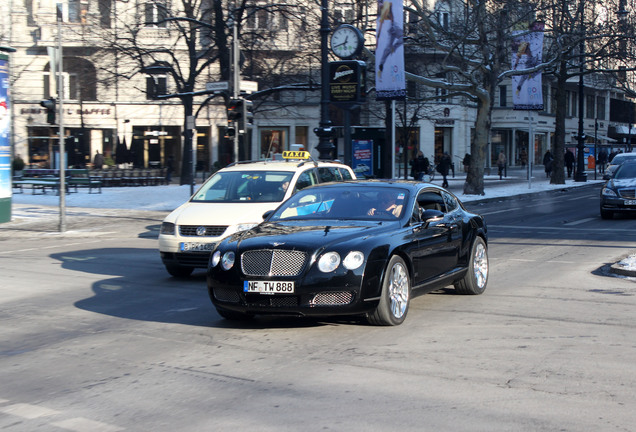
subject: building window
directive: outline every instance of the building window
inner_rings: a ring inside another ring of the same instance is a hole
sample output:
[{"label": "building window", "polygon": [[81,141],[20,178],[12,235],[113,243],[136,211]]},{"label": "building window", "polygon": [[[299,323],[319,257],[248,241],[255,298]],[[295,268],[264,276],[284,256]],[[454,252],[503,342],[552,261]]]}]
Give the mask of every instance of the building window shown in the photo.
[{"label": "building window", "polygon": [[350,23],[353,22],[354,18],[354,10],[352,9],[335,9],[333,13],[334,13],[334,17],[336,24],[346,23]]},{"label": "building window", "polygon": [[500,86],[499,87],[499,98],[500,106],[502,107],[506,107],[507,105],[507,86],[503,85],[502,85]]},{"label": "building window", "polygon": [[112,22],[111,16],[112,8],[112,0],[99,0],[98,4],[100,25],[103,28],[111,28]]},{"label": "building window", "polygon": [[450,25],[450,5],[446,2],[441,2],[437,4],[436,16],[437,20],[440,27],[445,30],[448,30]]},{"label": "building window", "polygon": [[605,120],[605,98],[603,97],[597,97],[596,99],[597,103],[596,108],[596,118],[599,120]]},{"label": "building window", "polygon": [[417,98],[418,96],[417,87],[417,83],[413,81],[407,81],[407,96],[411,98]]},{"label": "building window", "polygon": [[591,119],[595,118],[595,96],[593,95],[586,95],[586,118]]},{"label": "building window", "polygon": [[144,6],[145,10],[145,25],[149,27],[158,27],[165,28],[168,24],[164,21],[167,17],[167,8],[165,2],[157,0],[147,2]]},{"label": "building window", "polygon": [[167,95],[167,77],[160,75],[152,75],[146,77],[146,96],[148,100],[158,99],[158,96]]},{"label": "building window", "polygon": [[68,0],[68,16],[67,22],[76,23],[86,24],[88,9],[89,5],[87,0]]},{"label": "building window", "polygon": [[[65,57],[63,62],[64,70],[62,77],[64,89],[64,98],[69,100],[92,101],[97,100],[97,87],[96,72],[92,63],[84,59],[72,57]],[[46,64],[43,75],[43,94],[44,98],[48,98],[57,94],[58,77],[52,77],[50,71],[50,65]]]},{"label": "building window", "polygon": [[250,8],[247,13],[247,18],[246,27],[253,30],[258,29],[268,29],[269,23],[268,10],[261,8]]}]

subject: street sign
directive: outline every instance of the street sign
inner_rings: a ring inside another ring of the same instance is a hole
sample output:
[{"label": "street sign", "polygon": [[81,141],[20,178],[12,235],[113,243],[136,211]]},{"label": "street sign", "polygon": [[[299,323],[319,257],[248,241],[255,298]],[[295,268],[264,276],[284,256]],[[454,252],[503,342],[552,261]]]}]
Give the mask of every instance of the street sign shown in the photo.
[{"label": "street sign", "polygon": [[206,83],[206,91],[218,91],[229,90],[229,85],[228,81],[221,81],[217,82],[210,82]]},{"label": "street sign", "polygon": [[249,81],[241,80],[240,83],[240,91],[243,92],[250,93],[257,92],[258,90],[258,83],[254,81]]}]

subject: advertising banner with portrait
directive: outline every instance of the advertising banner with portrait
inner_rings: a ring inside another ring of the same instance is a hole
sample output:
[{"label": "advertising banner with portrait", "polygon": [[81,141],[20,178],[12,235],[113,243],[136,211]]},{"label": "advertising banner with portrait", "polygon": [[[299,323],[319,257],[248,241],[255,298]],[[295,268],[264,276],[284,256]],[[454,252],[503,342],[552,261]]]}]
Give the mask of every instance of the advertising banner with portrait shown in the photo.
[{"label": "advertising banner with portrait", "polygon": [[[512,53],[511,65],[513,70],[520,71],[533,68],[541,64],[542,60],[543,43],[544,35],[544,23],[536,21],[523,30],[517,30],[513,32]],[[515,110],[543,110],[544,107],[542,89],[542,76],[540,70],[528,73],[522,74],[512,76],[513,103]]]},{"label": "advertising banner with portrait", "polygon": [[12,183],[11,160],[10,125],[9,69],[9,64],[8,57],[0,54],[0,222],[5,222],[10,221],[11,215],[11,201]]},{"label": "advertising banner with portrait", "polygon": [[378,0],[378,15],[376,23],[376,58],[375,62],[376,80],[376,94],[378,100],[403,99],[406,95],[406,89],[404,63],[403,7],[402,0]]}]

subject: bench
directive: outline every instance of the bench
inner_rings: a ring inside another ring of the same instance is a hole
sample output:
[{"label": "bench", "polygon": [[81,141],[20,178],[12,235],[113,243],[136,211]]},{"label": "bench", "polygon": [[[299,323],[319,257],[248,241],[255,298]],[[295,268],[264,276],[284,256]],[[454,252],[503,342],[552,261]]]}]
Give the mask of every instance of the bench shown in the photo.
[{"label": "bench", "polygon": [[73,187],[77,193],[77,187],[86,187],[89,189],[89,193],[93,193],[94,188],[97,191],[94,193],[101,193],[102,181],[102,177],[90,175],[90,171],[87,169],[70,169],[66,171],[66,183],[68,187]]},{"label": "bench", "polygon": [[[47,188],[54,190],[59,193],[60,182],[58,177],[38,177],[32,178],[24,177],[18,180],[13,180],[12,185],[13,185],[14,193],[22,193],[25,186],[30,186],[31,190],[34,195],[38,193],[45,194]],[[65,186],[68,192],[68,185]]]}]

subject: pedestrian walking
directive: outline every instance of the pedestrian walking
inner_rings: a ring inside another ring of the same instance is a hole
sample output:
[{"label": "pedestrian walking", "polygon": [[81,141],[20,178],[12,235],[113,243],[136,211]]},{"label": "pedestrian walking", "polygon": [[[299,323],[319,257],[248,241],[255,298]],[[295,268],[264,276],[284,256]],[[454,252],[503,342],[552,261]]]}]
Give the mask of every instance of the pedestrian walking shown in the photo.
[{"label": "pedestrian walking", "polygon": [[442,187],[448,188],[449,184],[447,178],[451,165],[451,159],[449,154],[446,151],[442,156],[439,163],[437,167],[437,171],[441,174],[443,178],[443,182]]},{"label": "pedestrian walking", "polygon": [[543,158],[543,163],[547,179],[551,177],[551,175],[553,165],[553,161],[554,159],[550,151],[551,150],[547,150]]},{"label": "pedestrian walking", "polygon": [[464,168],[464,172],[468,172],[469,168],[471,164],[471,160],[472,158],[470,154],[468,153],[466,153],[462,161]]},{"label": "pedestrian walking", "polygon": [[103,155],[98,151],[100,150],[96,150],[96,153],[94,157],[93,166],[96,169],[102,169],[104,163],[104,159]]},{"label": "pedestrian walking", "polygon": [[417,154],[415,158],[411,162],[411,176],[416,180],[423,180],[424,176],[428,174],[430,164],[428,159],[424,156],[422,151],[420,150]]},{"label": "pedestrian walking", "polygon": [[569,149],[568,148],[564,155],[564,163],[566,167],[567,171],[567,175],[569,179],[572,175],[574,167],[575,159],[574,153]]},{"label": "pedestrian walking", "polygon": [[504,172],[506,167],[506,163],[507,159],[502,149],[499,154],[497,160],[498,172],[500,180],[502,180],[504,175]]},{"label": "pedestrian walking", "polygon": [[608,154],[606,150],[604,149],[600,149],[602,150],[598,153],[597,160],[599,173],[603,174],[604,172],[605,174],[606,165],[608,162]]}]

